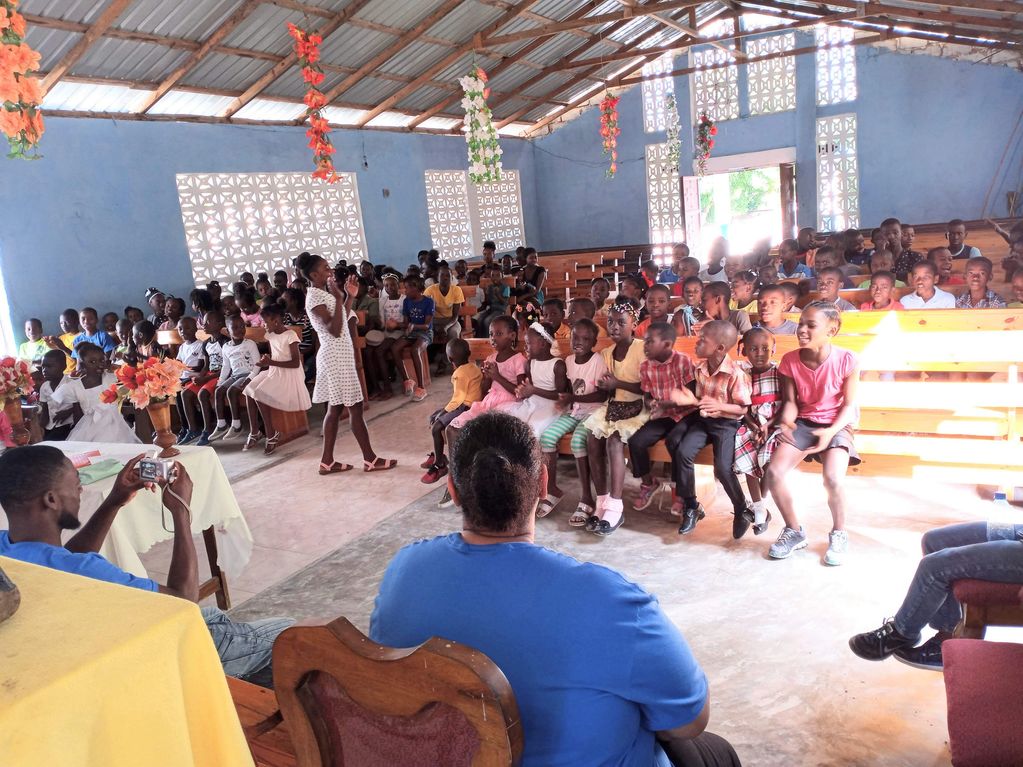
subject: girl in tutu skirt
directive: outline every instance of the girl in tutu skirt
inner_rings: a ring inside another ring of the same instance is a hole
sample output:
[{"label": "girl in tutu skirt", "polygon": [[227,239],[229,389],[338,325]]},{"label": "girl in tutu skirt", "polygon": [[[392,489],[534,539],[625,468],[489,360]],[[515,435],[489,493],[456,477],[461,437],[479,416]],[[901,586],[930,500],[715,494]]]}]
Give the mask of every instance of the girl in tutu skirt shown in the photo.
[{"label": "girl in tutu skirt", "polygon": [[640,366],[645,358],[643,341],[633,337],[639,313],[639,305],[634,299],[619,297],[607,312],[607,331],[614,344],[600,352],[609,371],[598,382],[598,388],[608,393],[609,400],[598,408],[584,423],[589,432],[588,453],[593,481],[597,496],[595,513],[586,521],[585,529],[601,536],[608,536],[621,525],[624,519],[622,498],[625,476],[624,444],[650,417],[645,409],[640,382]]},{"label": "girl in tutu skirt", "polygon": [[99,395],[118,379],[107,368],[107,357],[102,348],[88,342],[81,342],[76,348],[80,367],[83,372],[80,378],[65,378],[53,395],[56,410],[72,407],[75,425],[66,439],[70,441],[121,443],[139,444],[139,440],[122,416],[117,403],[102,403]]},{"label": "girl in tutu skirt", "polygon": [[307,411],[311,405],[310,397],[305,385],[299,336],[284,324],[284,309],[278,304],[268,304],[259,312],[271,350],[271,355],[263,355],[257,365],[261,370],[249,383],[242,392],[247,397],[247,409],[250,425],[250,432],[242,450],[249,450],[256,446],[261,439],[258,417],[262,416],[267,436],[264,452],[268,455],[274,452],[280,440],[280,435],[273,423],[272,408],[283,411]]}]

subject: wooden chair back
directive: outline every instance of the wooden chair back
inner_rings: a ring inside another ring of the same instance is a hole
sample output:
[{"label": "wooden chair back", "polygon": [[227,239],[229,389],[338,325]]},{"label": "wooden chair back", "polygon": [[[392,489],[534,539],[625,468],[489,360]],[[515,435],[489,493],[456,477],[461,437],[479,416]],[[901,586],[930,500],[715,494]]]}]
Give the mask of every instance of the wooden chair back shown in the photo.
[{"label": "wooden chair back", "polygon": [[513,692],[502,671],[482,653],[452,641],[432,638],[416,648],[396,649],[375,644],[343,617],[325,624],[292,626],[277,638],[273,651],[274,686],[281,710],[292,738],[299,767],[505,767],[516,764],[521,757],[524,736]]}]

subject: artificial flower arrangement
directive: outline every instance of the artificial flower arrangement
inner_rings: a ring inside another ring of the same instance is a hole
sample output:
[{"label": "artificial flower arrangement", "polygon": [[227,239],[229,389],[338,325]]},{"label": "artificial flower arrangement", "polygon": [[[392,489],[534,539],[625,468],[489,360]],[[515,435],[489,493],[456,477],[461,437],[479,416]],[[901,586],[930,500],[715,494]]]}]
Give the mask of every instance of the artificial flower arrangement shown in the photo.
[{"label": "artificial flower arrangement", "polygon": [[492,113],[486,101],[490,93],[487,75],[481,67],[474,66],[467,75],[458,81],[464,93],[461,105],[465,111],[464,126],[468,150],[469,178],[475,184],[500,182],[502,167],[502,152],[492,118]]},{"label": "artificial flower arrangement", "polygon": [[319,63],[320,57],[319,47],[323,41],[322,36],[302,29],[289,22],[287,26],[289,34],[295,41],[294,48],[303,79],[308,87],[304,100],[306,111],[303,119],[308,119],[310,126],[306,133],[309,143],[309,148],[313,150],[316,169],[312,175],[329,183],[336,183],[340,178],[334,167],[333,158],[336,150],[328,136],[331,129],[329,123],[322,115],[321,111],[327,104],[326,96],[319,88],[326,76]]},{"label": "artificial flower arrangement", "polygon": [[696,158],[698,166],[698,175],[703,176],[706,172],[706,164],[711,155],[711,151],[716,143],[713,138],[717,133],[717,128],[712,119],[704,112],[700,116],[697,126],[697,147]]},{"label": "artificial flower arrangement", "polygon": [[31,377],[31,369],[28,362],[9,356],[0,359],[0,401],[5,402],[29,395],[34,391],[34,383]]},{"label": "artificial flower arrangement", "polygon": [[183,362],[170,358],[159,360],[155,358],[148,358],[139,366],[123,365],[114,372],[118,381],[100,393],[100,401],[109,404],[128,400],[138,409],[145,409],[154,404],[164,402],[177,395],[181,389],[181,376],[188,368]]},{"label": "artificial flower arrangement", "polygon": [[681,152],[680,123],[676,99],[673,93],[666,96],[666,127],[668,172],[669,176],[677,176],[680,170]]},{"label": "artificial flower arrangement", "polygon": [[0,0],[0,132],[6,136],[10,146],[9,159],[40,159],[38,154],[28,154],[31,150],[36,149],[44,130],[43,118],[39,108],[43,95],[39,80],[33,74],[39,67],[40,55],[25,43],[26,23],[24,18],[16,9],[19,0]]},{"label": "artificial flower arrangement", "polygon": [[620,98],[608,92],[600,103],[600,133],[603,145],[603,153],[610,154],[611,162],[606,172],[607,178],[614,178],[617,170],[617,138],[621,132],[618,126],[618,113],[617,108]]}]

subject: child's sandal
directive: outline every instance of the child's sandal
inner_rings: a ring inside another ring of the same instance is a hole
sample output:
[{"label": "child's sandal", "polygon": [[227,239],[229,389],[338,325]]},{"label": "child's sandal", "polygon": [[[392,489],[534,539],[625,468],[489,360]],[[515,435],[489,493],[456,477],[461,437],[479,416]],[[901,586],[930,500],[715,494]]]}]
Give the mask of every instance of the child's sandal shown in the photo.
[{"label": "child's sandal", "polygon": [[243,446],[242,450],[247,451],[256,447],[263,438],[263,434],[253,434],[250,432]]},{"label": "child's sandal", "polygon": [[270,455],[275,451],[280,441],[281,436],[279,432],[275,432],[272,436],[267,438],[266,444],[264,450],[264,455]]},{"label": "child's sandal", "polygon": [[539,502],[536,511],[536,517],[539,518],[545,517],[553,511],[561,501],[563,496],[556,496],[549,494]]},{"label": "child's sandal", "polygon": [[385,459],[377,456],[373,461],[364,461],[364,472],[373,472],[390,470],[394,468],[398,463],[396,459]]},{"label": "child's sandal", "polygon": [[580,502],[568,521],[569,526],[581,527],[585,525],[594,512],[594,508],[588,504]]},{"label": "child's sandal", "polygon": [[319,463],[319,475],[326,475],[336,473],[343,473],[353,469],[352,465],[335,461],[331,464]]}]

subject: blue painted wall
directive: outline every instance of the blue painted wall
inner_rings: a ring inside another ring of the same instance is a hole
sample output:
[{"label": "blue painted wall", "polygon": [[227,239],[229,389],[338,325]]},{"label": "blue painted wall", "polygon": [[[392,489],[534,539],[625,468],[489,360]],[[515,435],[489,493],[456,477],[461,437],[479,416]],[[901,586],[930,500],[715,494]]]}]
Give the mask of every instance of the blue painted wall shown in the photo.
[{"label": "blue painted wall", "polygon": [[[896,53],[871,46],[859,46],[857,52],[859,98],[853,103],[817,108],[815,101],[814,56],[796,56],[797,111],[749,117],[745,67],[739,69],[741,118],[720,122],[714,154],[720,156],[795,146],[798,217],[800,225],[816,225],[816,117],[852,112],[857,115],[859,152],[861,222],[865,228],[893,215],[907,222],[929,223],[954,217],[979,218],[992,180],[995,185],[987,211],[1005,215],[1005,193],[1019,184],[1023,157],[1023,133],[1017,135],[1000,174],[995,171],[1023,105],[1023,73],[1009,68],[949,60],[926,55]],[[606,163],[598,142],[599,110],[595,107],[549,135],[536,140],[536,185],[541,247],[551,250],[646,242],[648,238],[645,186],[644,146],[665,141],[664,133],[643,133],[640,87],[624,92],[620,105],[619,173],[612,182],[604,178]],[[690,104],[689,76],[682,76],[675,83],[681,124],[691,126],[695,120]],[[683,162],[691,156],[694,136],[683,129]],[[812,35],[797,33],[797,47],[812,45]]]},{"label": "blue painted wall", "polygon": [[[183,296],[193,287],[174,175],[189,172],[281,172],[310,170],[311,158],[302,128],[50,118],[42,147],[43,159],[32,163],[3,161],[0,189],[0,261],[16,337],[28,316],[42,317],[46,331],[55,333],[61,309],[92,304],[102,311],[121,311],[126,304],[143,305],[145,287],[153,285]],[[427,169],[465,169],[467,148],[462,138],[392,132],[338,130],[331,135],[337,150],[337,168],[356,172],[370,260],[405,267],[430,242],[424,174]],[[538,234],[532,145],[522,140],[502,140],[506,167],[520,170],[526,233],[532,238]]]}]

